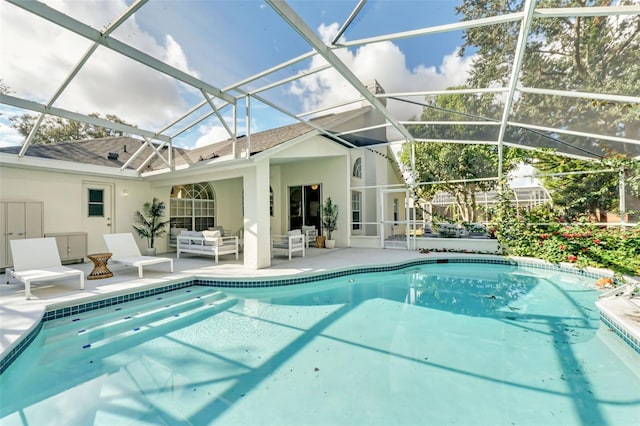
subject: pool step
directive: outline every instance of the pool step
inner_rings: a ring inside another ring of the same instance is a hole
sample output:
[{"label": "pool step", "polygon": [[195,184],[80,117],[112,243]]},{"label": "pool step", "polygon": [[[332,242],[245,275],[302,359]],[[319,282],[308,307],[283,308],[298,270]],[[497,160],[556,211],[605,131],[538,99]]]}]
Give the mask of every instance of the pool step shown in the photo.
[{"label": "pool step", "polygon": [[81,329],[89,328],[97,322],[106,322],[113,318],[120,318],[126,316],[133,316],[141,312],[150,310],[156,307],[161,307],[171,303],[176,303],[195,298],[199,296],[214,294],[222,294],[218,291],[214,291],[210,288],[206,287],[193,286],[177,290],[110,306],[73,315],[45,323],[43,329],[45,332],[50,330],[56,334],[61,334],[65,330],[73,330],[74,333]]},{"label": "pool step", "polygon": [[237,300],[217,291],[206,297],[200,297],[164,307],[155,307],[151,310],[97,324],[93,327],[80,330],[74,333],[65,333],[65,338],[57,339],[43,345],[42,350],[47,353],[43,361],[45,365],[84,356],[86,350],[91,350],[93,356],[101,357],[103,353],[108,354],[119,351],[126,347],[134,346],[148,340],[181,328],[192,322],[196,322],[225,310],[236,304]]},{"label": "pool step", "polygon": [[178,290],[99,309],[85,312],[65,318],[45,323],[42,332],[44,344],[74,336],[84,330],[91,330],[104,324],[120,321],[128,317],[132,318],[176,306],[185,306],[182,304],[196,301],[202,298],[221,298],[225,297],[224,293],[204,287],[189,288]]}]

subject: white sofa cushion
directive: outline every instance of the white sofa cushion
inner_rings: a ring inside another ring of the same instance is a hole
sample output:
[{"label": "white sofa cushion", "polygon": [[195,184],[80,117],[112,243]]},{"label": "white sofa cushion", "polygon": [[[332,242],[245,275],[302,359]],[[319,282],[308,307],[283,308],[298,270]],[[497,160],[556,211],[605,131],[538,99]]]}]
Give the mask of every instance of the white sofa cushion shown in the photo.
[{"label": "white sofa cushion", "polygon": [[201,232],[202,235],[205,240],[205,245],[214,245],[217,241],[217,245],[222,246],[224,243],[221,231],[217,230],[206,230]]}]

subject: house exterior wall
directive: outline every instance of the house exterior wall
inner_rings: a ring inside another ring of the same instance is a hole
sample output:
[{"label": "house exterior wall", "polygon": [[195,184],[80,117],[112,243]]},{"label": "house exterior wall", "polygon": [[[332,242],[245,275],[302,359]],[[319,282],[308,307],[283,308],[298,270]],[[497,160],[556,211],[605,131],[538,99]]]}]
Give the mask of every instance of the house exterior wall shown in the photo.
[{"label": "house exterior wall", "polygon": [[349,150],[321,136],[315,136],[305,140],[299,141],[283,148],[270,157],[270,184],[274,191],[274,216],[271,220],[272,234],[278,235],[288,231],[289,200],[288,190],[289,186],[302,186],[314,184],[322,184],[322,198],[323,204],[329,196],[339,206],[338,227],[333,236],[338,247],[348,247],[350,206],[349,175],[350,177]]},{"label": "house exterior wall", "polygon": [[216,201],[216,224],[222,226],[226,229],[233,231],[234,235],[239,235],[239,231],[243,228],[243,204],[242,200],[243,188],[243,178],[234,178],[224,180],[208,181],[215,193]]},{"label": "house exterior wall", "polygon": [[279,226],[280,232],[286,231],[288,226],[288,188],[292,186],[307,185],[318,183],[322,185],[322,199],[324,203],[329,196],[339,208],[338,223],[337,229],[333,234],[337,247],[344,247],[348,246],[350,203],[350,193],[346,176],[348,176],[349,170],[346,154],[340,157],[327,157],[319,159],[288,163],[279,166],[281,177],[280,185],[278,191],[281,195],[280,204]]},{"label": "house exterior wall", "polygon": [[[110,184],[113,188],[113,209],[112,228],[113,232],[133,232],[134,213],[141,208],[143,203],[150,200],[155,196],[162,200],[168,205],[169,191],[162,188],[152,188],[148,182],[134,179],[121,179],[69,173],[10,167],[3,167],[0,171],[0,196],[2,200],[29,201],[43,201],[43,233],[88,232],[88,253],[105,252],[106,248],[102,236],[95,233],[84,225],[84,210],[83,183],[89,182]],[[166,238],[160,238],[156,245],[159,253],[167,251]],[[146,242],[138,239],[139,247],[146,247]]]},{"label": "house exterior wall", "polygon": [[[351,178],[351,184],[362,193],[362,222],[374,222],[364,226],[362,231],[352,231],[351,245],[355,247],[381,247],[381,238],[380,231],[382,222],[387,222],[382,225],[383,235],[386,239],[390,236],[404,233],[405,228],[404,223],[406,217],[405,194],[401,185],[405,183],[392,160],[393,156],[392,150],[386,147],[374,147],[365,149],[351,151],[351,163],[355,162],[357,157],[362,157],[363,173],[362,179]],[[397,221],[394,223],[394,200],[397,200],[398,208]],[[364,186],[368,188],[357,188]],[[391,190],[395,192],[387,192]]]}]

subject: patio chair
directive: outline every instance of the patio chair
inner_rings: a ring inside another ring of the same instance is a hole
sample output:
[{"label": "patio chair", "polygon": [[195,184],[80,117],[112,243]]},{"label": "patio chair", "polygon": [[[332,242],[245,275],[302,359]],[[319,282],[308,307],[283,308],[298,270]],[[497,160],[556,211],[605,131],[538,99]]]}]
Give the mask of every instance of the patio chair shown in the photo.
[{"label": "patio chair", "polygon": [[120,233],[118,234],[104,234],[103,237],[109,252],[112,253],[111,261],[138,268],[138,272],[139,278],[143,278],[143,267],[161,263],[170,263],[170,272],[173,272],[173,259],[169,258],[150,256],[142,256],[132,233]]},{"label": "patio chair", "polygon": [[305,257],[305,237],[299,229],[287,231],[286,235],[275,235],[271,237],[272,249],[272,256],[275,250],[286,250],[290,261],[292,258],[292,253],[297,252],[301,252],[303,257]]},{"label": "patio chair", "polygon": [[309,248],[311,242],[315,244],[318,234],[317,230],[315,226],[311,226],[303,225],[302,228],[302,233],[305,234],[306,247]]},{"label": "patio chair", "polygon": [[32,238],[28,239],[23,239],[11,240],[10,244],[13,260],[13,268],[6,268],[6,281],[8,285],[10,276],[25,284],[25,291],[26,299],[31,299],[31,283],[35,282],[59,280],[59,279],[79,277],[80,281],[80,289],[84,291],[84,275],[83,271],[64,266],[62,266],[55,238]]}]

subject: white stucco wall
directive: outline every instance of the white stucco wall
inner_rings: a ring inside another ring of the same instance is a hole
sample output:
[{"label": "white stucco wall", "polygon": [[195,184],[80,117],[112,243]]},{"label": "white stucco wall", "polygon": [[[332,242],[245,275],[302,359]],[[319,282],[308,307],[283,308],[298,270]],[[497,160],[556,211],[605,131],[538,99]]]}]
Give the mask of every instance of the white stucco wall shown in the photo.
[{"label": "white stucco wall", "polygon": [[224,179],[223,180],[211,181],[209,183],[215,191],[216,201],[216,224],[232,231],[235,235],[239,235],[239,231],[243,226],[242,195],[243,191],[243,178]]},{"label": "white stucco wall", "polygon": [[[0,172],[0,198],[4,201],[43,201],[43,215],[44,233],[81,232],[88,232],[88,253],[107,251],[101,235],[97,235],[84,227],[83,220],[85,208],[83,198],[83,183],[105,183],[113,186],[113,209],[112,228],[113,232],[133,232],[134,212],[142,207],[143,202],[149,201],[155,196],[162,200],[168,205],[170,191],[166,188],[151,188],[150,184],[138,179],[124,179],[101,177],[79,174],[7,167],[1,167]],[[165,252],[167,246],[166,239],[162,238],[157,243],[158,252]],[[145,247],[145,243],[139,239],[139,247]]]},{"label": "white stucco wall", "polygon": [[348,222],[350,211],[350,195],[347,178],[348,174],[348,163],[346,156],[332,157],[288,163],[281,166],[281,183],[279,191],[283,194],[281,208],[283,213],[281,217],[281,229],[287,229],[288,186],[308,185],[318,183],[322,184],[322,198],[324,203],[329,196],[339,208],[338,225],[333,237],[336,241],[336,246],[341,247],[347,246],[349,233]]}]

